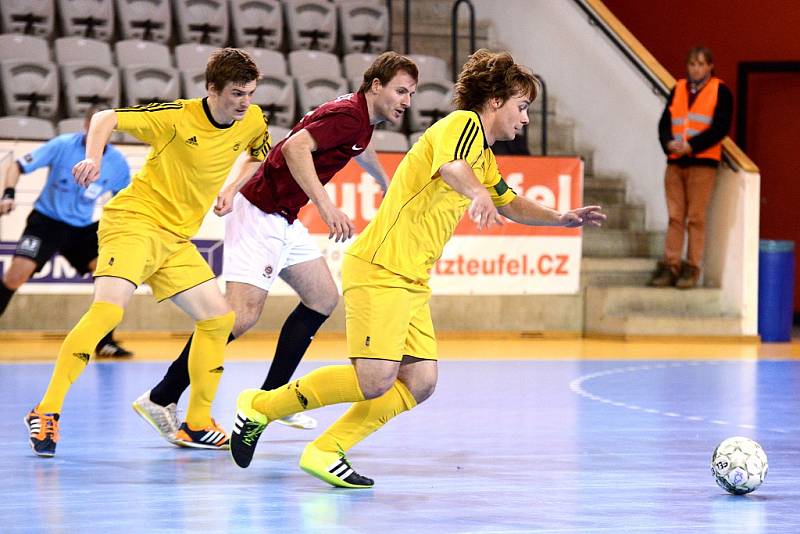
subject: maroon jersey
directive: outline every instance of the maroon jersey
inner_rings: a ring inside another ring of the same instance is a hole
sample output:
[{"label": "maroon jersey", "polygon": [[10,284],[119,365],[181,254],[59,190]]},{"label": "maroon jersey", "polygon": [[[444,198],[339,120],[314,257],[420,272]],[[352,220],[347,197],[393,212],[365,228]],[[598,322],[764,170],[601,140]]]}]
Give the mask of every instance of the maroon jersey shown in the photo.
[{"label": "maroon jersey", "polygon": [[[314,165],[320,181],[324,185],[355,156],[361,154],[370,142],[373,128],[370,122],[365,96],[359,93],[351,93],[324,104],[306,115],[294,127],[290,135],[302,129],[307,130],[316,141],[317,149],[312,154]],[[265,212],[280,214],[291,223],[296,219],[300,209],[309,202],[309,198],[292,176],[282,153],[285,138],[271,149],[265,161],[254,175],[240,191],[248,201]]]}]

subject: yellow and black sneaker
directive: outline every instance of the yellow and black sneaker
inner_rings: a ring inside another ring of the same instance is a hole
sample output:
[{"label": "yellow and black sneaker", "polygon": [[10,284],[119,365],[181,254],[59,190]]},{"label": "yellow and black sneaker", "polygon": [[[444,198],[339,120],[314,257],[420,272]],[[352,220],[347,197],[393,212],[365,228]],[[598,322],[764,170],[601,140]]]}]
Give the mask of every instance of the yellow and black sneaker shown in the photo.
[{"label": "yellow and black sneaker", "polygon": [[336,487],[351,488],[370,488],[374,486],[374,481],[357,473],[350,464],[343,451],[334,452],[322,451],[311,443],[305,448],[298,465],[307,473]]},{"label": "yellow and black sneaker", "polygon": [[237,396],[237,409],[232,431],[230,449],[232,458],[236,465],[242,468],[248,467],[252,460],[258,440],[269,422],[266,416],[252,407],[252,403],[255,396],[264,392],[259,389],[245,389]]},{"label": "yellow and black sneaker", "polygon": [[59,413],[40,413],[37,406],[25,417],[24,421],[29,431],[29,438],[30,444],[36,455],[43,457],[53,457],[59,437],[58,429]]},{"label": "yellow and black sneaker", "polygon": [[193,429],[185,422],[182,423],[178,431],[174,436],[173,443],[179,446],[191,448],[197,448],[219,450],[224,450],[229,448],[229,438],[223,429],[212,419],[211,424],[203,428],[197,430]]}]

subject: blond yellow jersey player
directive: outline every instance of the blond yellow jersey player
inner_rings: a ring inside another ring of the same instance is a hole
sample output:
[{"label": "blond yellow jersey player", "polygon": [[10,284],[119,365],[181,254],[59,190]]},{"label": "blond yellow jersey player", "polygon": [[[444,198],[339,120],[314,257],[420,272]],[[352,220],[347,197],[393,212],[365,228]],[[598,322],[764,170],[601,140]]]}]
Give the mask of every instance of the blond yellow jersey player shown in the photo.
[{"label": "blond yellow jersey player", "polygon": [[432,395],[437,381],[437,349],[429,305],[429,273],[465,211],[480,229],[501,223],[503,216],[525,225],[598,226],[605,218],[596,205],[561,213],[516,195],[503,180],[490,147],[497,140],[511,140],[529,123],[528,110],[539,89],[534,76],[514,62],[509,54],[480,50],[471,56],[460,73],[454,90],[457,110],[430,127],[402,160],[375,218],[349,249],[342,267],[349,365],[324,366],[282,387],[270,391],[245,390],[239,395],[230,448],[234,460],[241,467],[249,466],[259,436],[269,422],[290,414],[338,403],[353,403],[347,412],[304,449],[299,466],[308,473],[335,486],[354,488],[372,487],[374,481],[355,472],[344,453],[395,416],[414,407]]},{"label": "blond yellow jersey player", "polygon": [[175,438],[179,445],[204,448],[227,448],[228,437],[211,418],[211,406],[223,369],[223,352],[235,318],[217,286],[213,272],[190,240],[216,199],[217,208],[228,200],[217,196],[240,153],[248,153],[236,167],[235,175],[253,175],[271,147],[266,122],[259,108],[250,103],[260,74],[251,57],[241,50],[229,48],[214,51],[205,69],[208,97],[102,111],[93,116],[87,137],[86,158],[75,165],[73,173],[78,184],[89,186],[99,177],[102,150],[114,128],[129,133],[152,146],[141,170],[134,177],[131,184],[106,205],[98,227],[99,245],[93,304],[63,341],[46,394],[26,418],[31,446],[39,456],[54,456],[57,441],[59,420],[66,393],[84,369],[97,342],[121,322],[125,308],[138,284],[148,283],[158,301],[169,298],[195,321],[194,341],[188,363],[192,386],[186,418]]}]

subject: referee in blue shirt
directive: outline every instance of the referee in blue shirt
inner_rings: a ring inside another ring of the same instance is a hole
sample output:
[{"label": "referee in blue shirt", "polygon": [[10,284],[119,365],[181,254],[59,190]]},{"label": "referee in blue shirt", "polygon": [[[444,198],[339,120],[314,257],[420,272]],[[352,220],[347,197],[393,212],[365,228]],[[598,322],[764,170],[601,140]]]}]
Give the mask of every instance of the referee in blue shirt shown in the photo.
[{"label": "referee in blue shirt", "polygon": [[[89,111],[84,126],[84,132],[60,135],[20,158],[10,167],[5,179],[0,206],[0,216],[10,213],[15,207],[15,189],[21,174],[26,174],[42,167],[50,167],[47,181],[28,218],[25,230],[19,240],[11,263],[0,284],[0,316],[4,312],[14,292],[59,251],[81,275],[94,271],[98,252],[97,223],[93,218],[97,199],[108,193],[116,194],[130,183],[130,169],[122,153],[110,144],[106,146],[103,157],[100,178],[86,188],[77,184],[72,174],[73,165],[85,158],[85,135],[93,110]],[[101,340],[96,349],[98,356],[124,357],[133,355],[113,341],[112,332]]]}]

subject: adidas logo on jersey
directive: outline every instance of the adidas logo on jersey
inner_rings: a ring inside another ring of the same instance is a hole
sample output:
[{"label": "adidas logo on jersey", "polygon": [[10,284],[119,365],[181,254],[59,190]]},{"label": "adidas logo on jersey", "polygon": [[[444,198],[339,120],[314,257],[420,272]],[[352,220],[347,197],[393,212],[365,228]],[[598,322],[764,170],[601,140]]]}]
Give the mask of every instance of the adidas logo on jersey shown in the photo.
[{"label": "adidas logo on jersey", "polygon": [[196,136],[193,136],[185,140],[185,142],[186,144],[192,146],[198,146],[198,142]]}]

